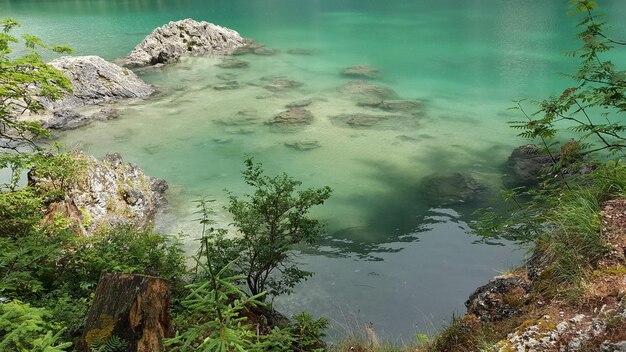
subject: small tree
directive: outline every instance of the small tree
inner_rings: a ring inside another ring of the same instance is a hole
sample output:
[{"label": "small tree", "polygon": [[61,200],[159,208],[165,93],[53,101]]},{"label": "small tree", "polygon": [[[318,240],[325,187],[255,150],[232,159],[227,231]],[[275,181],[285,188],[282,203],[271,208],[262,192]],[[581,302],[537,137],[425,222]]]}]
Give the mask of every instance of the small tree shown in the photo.
[{"label": "small tree", "polygon": [[514,107],[523,113],[525,120],[512,122],[512,127],[521,130],[520,136],[533,140],[539,140],[542,148],[549,152],[558,142],[549,142],[559,135],[559,131],[565,127],[574,132],[576,143],[565,143],[560,147],[561,158],[553,158],[556,170],[561,169],[571,161],[571,156],[581,156],[602,151],[623,158],[626,147],[626,126],[622,120],[626,107],[626,71],[619,69],[603,55],[613,48],[626,46],[626,41],[611,38],[607,33],[606,23],[600,20],[602,15],[594,13],[598,3],[591,0],[568,0],[572,13],[582,17],[578,24],[580,31],[577,36],[583,43],[580,49],[571,52],[570,56],[579,58],[581,62],[577,72],[568,76],[576,82],[572,86],[565,88],[562,94],[550,97],[538,103],[539,110],[531,115],[527,114],[519,103]]},{"label": "small tree", "polygon": [[40,38],[32,35],[22,35],[28,54],[15,59],[11,56],[12,50],[10,44],[17,43],[18,39],[10,34],[13,29],[19,26],[18,22],[12,19],[0,20],[0,63],[0,150],[15,150],[23,144],[29,144],[33,147],[32,136],[38,136],[47,135],[47,131],[37,122],[26,122],[17,120],[18,116],[27,112],[37,112],[43,108],[40,102],[41,99],[55,100],[61,98],[64,91],[71,91],[71,85],[68,79],[58,70],[46,64],[35,50],[43,48],[59,53],[69,53],[73,51],[68,47],[55,45],[51,46],[44,44]]},{"label": "small tree", "polygon": [[309,211],[313,206],[322,204],[330,197],[331,191],[330,187],[313,188],[297,191],[300,182],[283,173],[274,177],[264,175],[261,164],[254,162],[252,158],[245,159],[246,168],[243,172],[243,177],[246,183],[255,188],[254,193],[239,197],[229,192],[230,205],[226,207],[233,217],[233,224],[241,234],[235,238],[226,240],[240,257],[236,264],[238,271],[244,276],[251,294],[256,295],[265,291],[272,295],[289,293],[297,283],[311,276],[312,273],[299,269],[291,260],[291,251],[295,245],[304,243],[313,244],[321,234],[323,227],[319,221],[309,217]]}]

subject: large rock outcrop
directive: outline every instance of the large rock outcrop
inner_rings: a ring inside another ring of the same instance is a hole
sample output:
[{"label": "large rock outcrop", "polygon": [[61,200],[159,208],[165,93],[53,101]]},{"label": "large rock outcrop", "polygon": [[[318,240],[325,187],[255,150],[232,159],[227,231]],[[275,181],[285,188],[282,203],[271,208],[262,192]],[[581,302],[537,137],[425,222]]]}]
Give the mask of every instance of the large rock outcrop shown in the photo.
[{"label": "large rock outcrop", "polygon": [[[46,217],[53,219],[55,211],[72,221],[77,228],[86,233],[93,232],[102,226],[114,226],[130,224],[143,229],[153,223],[156,213],[165,202],[164,195],[168,187],[165,181],[145,175],[144,171],[132,163],[125,164],[119,154],[108,154],[101,161],[92,156],[76,153],[72,157],[80,162],[82,170],[65,191],[65,199],[49,205]],[[44,189],[58,186],[60,181],[51,179],[39,174],[37,169],[33,169],[29,174],[29,183],[36,188]]]},{"label": "large rock outcrop", "polygon": [[72,87],[72,92],[66,92],[63,98],[53,101],[46,99],[39,100],[47,112],[40,115],[24,117],[40,121],[44,127],[51,129],[66,130],[77,128],[88,124],[95,120],[105,120],[117,117],[118,113],[115,109],[108,107],[93,109],[89,112],[83,111],[87,107],[130,99],[145,98],[154,93],[154,88],[142,80],[132,71],[107,61],[97,56],[64,56],[51,61],[49,65],[63,72],[70,80]]},{"label": "large rock outcrop", "polygon": [[238,48],[243,47],[247,42],[236,31],[203,21],[199,22],[192,19],[187,19],[179,21],[171,22],[154,30],[139,44],[133,50],[130,54],[122,59],[123,65],[134,67],[162,64],[176,63],[183,55],[195,55],[211,53],[229,54]]},{"label": "large rock outcrop", "polygon": [[43,101],[44,107],[49,110],[71,109],[111,101],[135,98],[144,98],[154,93],[154,88],[146,83],[130,70],[107,61],[97,56],[66,56],[52,60],[49,64],[64,73],[70,80],[74,91],[57,101]]}]

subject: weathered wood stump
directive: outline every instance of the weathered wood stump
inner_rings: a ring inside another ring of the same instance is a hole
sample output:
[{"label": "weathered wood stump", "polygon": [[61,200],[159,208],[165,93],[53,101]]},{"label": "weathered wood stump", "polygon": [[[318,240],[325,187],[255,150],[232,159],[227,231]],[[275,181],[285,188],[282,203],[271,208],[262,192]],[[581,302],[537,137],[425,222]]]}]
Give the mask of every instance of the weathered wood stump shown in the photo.
[{"label": "weathered wood stump", "polygon": [[81,352],[89,352],[92,345],[105,343],[112,338],[125,340],[128,352],[152,352],[165,351],[162,341],[164,337],[171,337],[170,320],[168,312],[170,301],[170,283],[162,278],[140,275],[131,275],[115,273],[104,273],[101,277],[97,287],[93,303],[89,311],[83,333],[76,349]]}]

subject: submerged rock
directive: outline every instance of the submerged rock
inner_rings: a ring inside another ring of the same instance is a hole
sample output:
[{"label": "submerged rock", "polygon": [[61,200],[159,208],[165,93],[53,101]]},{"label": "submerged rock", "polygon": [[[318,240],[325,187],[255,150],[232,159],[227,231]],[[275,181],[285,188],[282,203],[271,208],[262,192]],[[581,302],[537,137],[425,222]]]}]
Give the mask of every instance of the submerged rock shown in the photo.
[{"label": "submerged rock", "polygon": [[224,73],[217,74],[216,77],[217,78],[221,80],[229,81],[236,80],[237,76],[236,74],[228,72],[222,72]]},{"label": "submerged rock", "polygon": [[254,49],[254,48],[261,47],[261,45],[250,39],[245,39],[245,43],[241,46],[234,50],[230,55],[237,56],[251,54]]},{"label": "submerged rock", "polygon": [[[596,164],[578,153],[580,146],[577,141],[571,141],[563,144],[559,152],[553,152],[551,156],[537,146],[532,144],[524,145],[514,149],[507,161],[505,165],[506,171],[504,182],[507,187],[526,186],[532,186],[536,185],[550,173],[546,170],[559,161],[561,167],[559,171],[563,178],[590,173],[597,168]],[[557,172],[552,172],[550,176],[557,176]]]},{"label": "submerged rock", "polygon": [[192,19],[186,19],[179,21],[171,22],[154,30],[139,44],[133,50],[129,55],[122,59],[123,64],[127,66],[141,66],[176,63],[183,55],[195,55],[211,53],[228,54],[245,44],[244,39],[234,30],[203,21],[199,22]]},{"label": "submerged rock", "polygon": [[247,126],[256,124],[260,122],[258,115],[258,111],[253,109],[245,109],[237,112],[233,115],[227,118],[223,118],[215,121],[218,123],[227,126]]},{"label": "submerged rock", "polygon": [[217,64],[217,66],[223,68],[228,69],[245,68],[249,66],[249,62],[242,60],[231,58],[227,58],[229,59],[223,59],[221,63]]},{"label": "submerged rock", "polygon": [[308,56],[313,55],[318,53],[318,51],[314,49],[300,48],[293,48],[288,50],[287,49],[287,53],[293,55],[303,55]]},{"label": "submerged rock", "polygon": [[495,278],[485,285],[477,289],[469,298],[465,303],[469,313],[474,315],[484,322],[490,322],[499,321],[521,314],[520,310],[524,305],[527,299],[526,295],[530,290],[530,283],[522,277],[513,276],[515,277],[499,277]]},{"label": "submerged rock", "polygon": [[97,112],[92,115],[92,119],[102,121],[110,120],[118,118],[120,115],[120,111],[117,109],[109,107],[106,107],[101,109]]},{"label": "submerged rock", "polygon": [[458,172],[450,172],[452,173],[434,174],[430,175],[424,178],[422,182],[422,187],[425,197],[430,201],[438,205],[449,205],[462,203],[476,200],[483,196],[487,189],[472,177]]},{"label": "submerged rock", "polygon": [[416,142],[420,141],[420,138],[410,136],[406,135],[399,135],[395,137],[397,138],[396,139],[402,142]]},{"label": "submerged rock", "polygon": [[93,122],[88,117],[73,110],[67,109],[61,109],[53,112],[52,117],[46,120],[42,121],[42,126],[45,128],[57,130],[69,130],[85,126]]},{"label": "submerged rock", "polygon": [[342,75],[353,78],[362,79],[372,79],[379,78],[381,74],[380,70],[371,66],[367,65],[354,65],[344,69],[342,72]]},{"label": "submerged rock", "polygon": [[313,101],[310,99],[303,99],[305,100],[301,100],[295,101],[290,103],[285,106],[287,108],[301,108],[309,106]]},{"label": "submerged rock", "polygon": [[270,84],[264,86],[264,88],[272,92],[278,92],[286,90],[294,89],[302,86],[304,84],[302,83],[294,80],[283,78],[280,78],[272,80]]},{"label": "submerged rock", "polygon": [[397,113],[405,113],[413,115],[421,115],[423,112],[423,103],[419,101],[413,100],[384,100],[378,107],[379,109],[390,112]]},{"label": "submerged rock", "polygon": [[329,117],[332,123],[343,127],[360,128],[369,128],[373,127],[384,128],[391,128],[393,129],[405,127],[410,121],[403,117],[398,115],[386,115],[378,114],[380,115],[361,113],[350,113],[346,114],[342,114]]},{"label": "submerged rock", "polygon": [[281,52],[277,49],[270,48],[265,46],[262,46],[253,50],[252,49],[252,54],[262,56],[271,56],[276,55]]},{"label": "submerged rock", "polygon": [[214,86],[213,85],[213,89],[218,90],[233,90],[241,88],[238,82],[233,80],[234,81],[228,81],[224,83],[218,84]]},{"label": "submerged rock", "polygon": [[[551,156],[542,152],[537,146],[530,144],[515,148],[509,157],[506,164],[507,174],[505,181],[506,186],[532,185],[540,182],[540,177],[545,169],[553,165],[554,162]],[[558,160],[559,156],[554,156],[555,160]]]},{"label": "submerged rock", "polygon": [[279,113],[268,123],[272,125],[285,126],[289,126],[306,125],[312,123],[314,117],[312,113],[308,110],[300,108],[292,108]]},{"label": "submerged rock", "polygon": [[352,114],[342,114],[330,117],[331,121],[335,123],[344,124],[354,128],[362,128],[371,127],[377,124],[378,122],[387,118],[386,116],[379,115],[375,115],[360,113],[356,113]]},{"label": "submerged rock", "polygon": [[398,94],[393,90],[391,88],[375,85],[365,81],[359,80],[351,81],[338,88],[338,92],[347,98],[353,100],[361,104],[368,104],[368,103],[380,105],[384,100],[392,100],[399,99]]},{"label": "submerged rock", "polygon": [[307,151],[319,148],[322,145],[317,141],[312,141],[301,141],[287,142],[284,144],[288,147],[295,149],[299,151]]},{"label": "submerged rock", "polygon": [[[92,233],[102,226],[114,226],[124,224],[131,224],[140,228],[145,228],[151,225],[157,212],[165,202],[164,195],[168,187],[166,181],[145,175],[144,171],[133,164],[125,164],[119,154],[108,154],[101,160],[78,152],[72,156],[84,164],[84,170],[66,193],[66,200],[69,205],[61,208],[74,209],[80,209],[83,227],[86,233]],[[38,188],[45,188],[58,183],[58,180],[52,180],[38,174],[35,168],[29,174],[29,185]],[[58,207],[49,211],[55,211]]]}]

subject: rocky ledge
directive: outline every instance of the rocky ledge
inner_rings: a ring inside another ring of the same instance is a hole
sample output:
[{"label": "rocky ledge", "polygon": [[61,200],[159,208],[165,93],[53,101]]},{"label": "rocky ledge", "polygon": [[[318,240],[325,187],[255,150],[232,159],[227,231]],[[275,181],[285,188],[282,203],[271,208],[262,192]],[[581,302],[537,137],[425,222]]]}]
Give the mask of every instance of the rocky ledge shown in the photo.
[{"label": "rocky ledge", "polygon": [[139,44],[133,50],[129,55],[120,60],[124,66],[135,67],[175,63],[184,55],[197,55],[210,53],[229,54],[246,45],[247,41],[239,35],[236,31],[203,21],[199,22],[192,19],[186,19],[181,21],[171,22],[155,29]]},{"label": "rocky ledge", "polygon": [[93,107],[105,103],[111,103],[129,99],[146,98],[155,92],[154,88],[143,81],[132,71],[107,61],[97,56],[59,57],[48,64],[62,72],[68,77],[72,85],[72,92],[65,92],[64,97],[57,101],[43,100],[39,101],[47,111],[40,115],[25,117],[40,121],[45,128],[64,130],[80,127],[88,124],[95,120],[104,120],[117,117],[118,112],[110,107],[91,109],[90,113],[83,111],[87,107]]},{"label": "rocky ledge", "polygon": [[[47,209],[46,219],[51,221],[60,216],[72,222],[73,227],[86,234],[92,233],[103,226],[115,226],[128,224],[141,228],[146,228],[153,223],[156,213],[165,203],[164,194],[168,187],[166,181],[145,175],[144,171],[132,163],[124,163],[119,154],[108,154],[101,161],[92,156],[76,153],[71,156],[80,163],[82,171],[77,178],[66,191],[64,199],[50,204]],[[59,184],[60,180],[52,180],[38,174],[37,170],[33,169],[29,174],[29,182],[34,188],[45,189]]]},{"label": "rocky ledge", "polygon": [[154,88],[146,83],[130,70],[107,61],[97,56],[65,56],[53,60],[48,64],[63,72],[70,79],[73,89],[73,93],[68,93],[60,100],[52,102],[44,102],[44,107],[49,110],[70,109],[115,100],[146,97],[154,93]]},{"label": "rocky ledge", "polygon": [[[626,200],[618,199],[605,202],[600,213],[602,224],[601,236],[607,247],[607,252],[594,266],[594,272],[586,279],[578,300],[571,300],[547,296],[542,293],[543,284],[539,279],[545,271],[549,276],[550,267],[546,267],[546,261],[538,251],[530,259],[525,266],[505,275],[496,278],[474,292],[466,303],[468,311],[460,323],[466,333],[479,335],[485,331],[490,331],[502,338],[488,350],[503,352],[533,351],[540,352],[581,351],[615,352],[620,351],[626,352]],[[559,290],[559,287],[552,286],[550,290]]]}]

